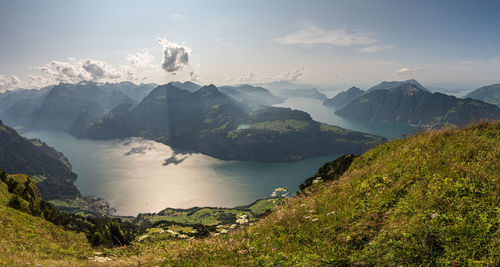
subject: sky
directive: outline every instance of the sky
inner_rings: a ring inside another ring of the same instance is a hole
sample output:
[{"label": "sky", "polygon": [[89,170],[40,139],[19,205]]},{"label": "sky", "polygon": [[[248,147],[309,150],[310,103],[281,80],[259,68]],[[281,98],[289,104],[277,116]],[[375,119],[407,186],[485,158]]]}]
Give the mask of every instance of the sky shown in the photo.
[{"label": "sky", "polygon": [[26,1],[22,0],[10,1],[0,0],[0,91],[18,88],[36,88],[60,82],[76,82],[87,80],[116,82],[121,81],[166,83],[176,80],[218,85],[250,83],[259,84],[277,81],[286,81],[315,86],[322,89],[345,89],[354,85],[365,89],[382,81],[416,79],[425,86],[445,90],[471,90],[487,84],[500,83],[500,1],[464,1],[460,0],[426,1],[387,0],[371,1],[292,1],[216,1],[68,1],[64,0]]}]

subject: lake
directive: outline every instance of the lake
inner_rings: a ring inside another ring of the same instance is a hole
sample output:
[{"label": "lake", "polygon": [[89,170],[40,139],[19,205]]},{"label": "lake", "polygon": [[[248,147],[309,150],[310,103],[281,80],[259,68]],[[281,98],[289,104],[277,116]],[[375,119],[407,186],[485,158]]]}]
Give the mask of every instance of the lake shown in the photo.
[{"label": "lake", "polygon": [[75,184],[84,196],[98,196],[106,199],[119,215],[136,215],[142,212],[157,212],[167,207],[178,208],[188,208],[196,206],[231,207],[248,204],[260,198],[268,198],[275,188],[289,186],[291,191],[295,192],[303,181],[314,174],[321,165],[328,161],[336,159],[339,155],[317,157],[290,163],[263,163],[219,160],[202,154],[174,155],[170,147],[157,142],[138,138],[132,138],[111,141],[79,140],[66,133],[46,131],[32,131],[22,134],[29,138],[39,138],[62,153],[69,159],[78,178]]},{"label": "lake", "polygon": [[404,134],[410,134],[418,130],[418,128],[400,123],[365,121],[349,120],[334,113],[335,109],[324,106],[321,100],[309,98],[291,98],[282,103],[273,105],[277,107],[288,107],[294,109],[302,110],[310,114],[313,119],[325,123],[341,127],[346,129],[368,133],[385,137],[389,139],[399,138]]},{"label": "lake", "polygon": [[[22,134],[29,138],[39,138],[62,153],[69,159],[78,178],[75,184],[84,196],[96,196],[104,198],[116,209],[118,215],[136,215],[142,212],[157,212],[165,208],[187,208],[198,206],[231,207],[249,204],[257,199],[269,197],[275,188],[289,186],[291,192],[295,192],[303,181],[314,174],[325,162],[336,159],[339,155],[322,156],[289,163],[264,163],[220,160],[201,154],[175,155],[171,148],[163,144],[139,138],[103,141],[91,140],[79,140],[66,133],[47,131],[31,131]],[[349,129],[380,135],[391,139],[412,132],[414,128],[399,124],[350,121],[338,116],[330,109],[322,105],[320,100],[305,98],[292,98],[277,106],[289,107],[306,111],[316,120]]]}]

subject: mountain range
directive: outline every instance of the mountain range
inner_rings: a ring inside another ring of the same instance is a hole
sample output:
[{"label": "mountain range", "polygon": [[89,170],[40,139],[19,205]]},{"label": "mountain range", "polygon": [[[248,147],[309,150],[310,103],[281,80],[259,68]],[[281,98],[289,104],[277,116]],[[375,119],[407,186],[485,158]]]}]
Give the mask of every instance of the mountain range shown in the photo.
[{"label": "mountain range", "polygon": [[483,102],[479,100],[468,99],[462,99],[440,93],[431,93],[422,89],[418,86],[410,83],[406,83],[400,86],[386,90],[372,90],[351,101],[336,111],[337,114],[351,119],[399,122],[408,124],[432,126],[440,126],[449,124],[462,125],[484,119],[496,119],[500,118],[500,108],[494,105]]},{"label": "mountain range", "polygon": [[316,122],[305,112],[283,108],[263,106],[256,108],[237,101],[220,91],[213,85],[205,86],[193,92],[178,88],[171,83],[156,88],[137,105],[125,104],[119,105],[102,119],[89,126],[83,137],[93,139],[108,139],[138,136],[164,143],[179,151],[198,152],[222,159],[264,161],[289,161],[314,156],[346,152],[359,153],[374,145],[386,141],[382,138]]}]

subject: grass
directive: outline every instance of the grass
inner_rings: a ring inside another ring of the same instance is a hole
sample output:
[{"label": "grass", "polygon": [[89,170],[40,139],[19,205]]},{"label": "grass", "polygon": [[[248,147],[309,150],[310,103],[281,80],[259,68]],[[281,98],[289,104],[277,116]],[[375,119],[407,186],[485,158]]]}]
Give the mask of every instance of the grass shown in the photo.
[{"label": "grass", "polygon": [[337,180],[313,185],[303,194],[290,200],[254,225],[226,235],[191,242],[187,248],[178,247],[166,253],[164,264],[183,265],[298,265],[314,266],[331,264],[337,265],[498,265],[500,261],[499,203],[500,171],[500,123],[488,124],[482,123],[462,131],[450,129],[425,133],[405,140],[398,140],[378,146],[357,158],[346,173]]}]

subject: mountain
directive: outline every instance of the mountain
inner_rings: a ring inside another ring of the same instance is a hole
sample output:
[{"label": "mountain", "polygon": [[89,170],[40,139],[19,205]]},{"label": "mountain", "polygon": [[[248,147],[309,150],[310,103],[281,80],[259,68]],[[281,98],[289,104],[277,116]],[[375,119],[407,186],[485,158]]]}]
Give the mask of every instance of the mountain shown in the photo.
[{"label": "mountain", "polygon": [[323,105],[330,107],[336,108],[340,108],[348,103],[352,100],[359,97],[365,93],[366,92],[356,87],[352,87],[345,91],[344,91],[338,94],[332,98],[324,100]]},{"label": "mountain", "polygon": [[377,85],[374,86],[367,90],[367,92],[370,92],[376,90],[388,90],[392,89],[397,88],[405,84],[409,84],[413,85],[418,88],[425,91],[429,91],[427,89],[422,86],[419,82],[413,79],[409,79],[411,80],[401,81],[390,81],[392,82],[383,81]]},{"label": "mountain", "polygon": [[324,94],[320,92],[315,88],[312,88],[308,89],[286,89],[282,90],[278,93],[278,97],[279,96],[287,98],[300,97],[310,98],[314,98],[322,100],[326,100],[328,98]]},{"label": "mountain", "polygon": [[0,120],[0,166],[6,171],[10,173],[23,173],[33,176],[40,190],[43,197],[48,200],[55,199],[73,199],[81,194],[73,184],[77,176],[72,170],[72,166],[68,160],[63,154],[48,146],[39,139],[27,139],[21,136],[13,129],[5,125]]},{"label": "mountain", "polygon": [[464,98],[470,98],[479,100],[492,104],[499,106],[500,106],[500,84],[493,84],[488,86],[484,86],[473,91],[464,96]]},{"label": "mountain", "polygon": [[402,86],[388,90],[375,90],[367,93],[358,98],[353,100],[346,105],[336,111],[337,114],[351,119],[362,120],[388,121],[419,125],[436,126],[449,124],[462,125],[484,119],[496,119],[500,118],[500,109],[496,106],[477,100],[469,99],[461,99],[443,94],[439,93],[431,93],[411,84],[404,84]]},{"label": "mountain", "polygon": [[170,84],[178,88],[192,92],[194,92],[200,89],[202,86],[189,81],[187,81],[182,83],[180,82],[171,82]]},{"label": "mountain", "polygon": [[53,87],[54,86],[49,86],[39,89],[21,89],[10,91],[4,93],[0,93],[0,116],[4,121],[6,123],[10,125],[28,125],[28,116],[36,107],[40,106],[43,100]]},{"label": "mountain", "polygon": [[136,85],[130,82],[110,83],[99,83],[88,81],[75,84],[67,84],[63,83],[38,90],[20,90],[10,91],[6,93],[0,94],[0,115],[3,120],[12,125],[29,128],[48,129],[60,131],[66,131],[79,136],[79,132],[89,123],[99,119],[113,108],[120,104],[125,103],[135,104],[152,90],[153,84],[146,84]]},{"label": "mountain", "polygon": [[[29,178],[22,175],[6,175],[0,171],[0,243],[0,263],[8,266],[29,265],[65,266],[114,265],[169,266],[357,266],[498,266],[498,239],[500,232],[498,225],[499,163],[498,137],[500,133],[500,122],[477,124],[461,130],[451,128],[425,132],[408,138],[395,140],[378,146],[359,156],[346,155],[325,164],[301,186],[301,191],[294,197],[279,197],[288,190],[277,187],[275,197],[232,209],[194,208],[186,210],[166,209],[156,214],[143,214],[132,221],[145,229],[138,231],[114,219],[108,224],[95,224],[107,218],[66,217],[55,211],[53,216],[31,215],[22,208],[33,210],[26,203],[36,203],[36,190]],[[119,241],[124,233],[135,241],[126,246],[113,248],[98,246],[92,248],[88,243],[106,238]],[[258,219],[250,216],[274,205],[273,209]],[[68,229],[79,230],[84,229],[89,241],[83,235],[63,229],[63,225]],[[201,233],[204,238],[195,238]]]},{"label": "mountain", "polygon": [[308,113],[287,108],[263,107],[256,109],[237,101],[220,91],[213,85],[203,87],[194,92],[180,89],[170,83],[156,88],[136,106],[125,104],[118,106],[102,119],[92,125],[85,134],[88,139],[108,139],[138,136],[158,141],[168,145],[177,150],[201,153],[221,159],[234,160],[248,160],[268,162],[299,160],[308,157],[346,152],[359,153],[378,143],[383,142],[385,139],[371,135],[351,131],[313,121]]},{"label": "mountain", "polygon": [[105,91],[111,92],[112,91],[117,91],[121,92],[129,97],[136,103],[140,101],[155,88],[158,84],[150,83],[145,84],[143,83],[137,85],[131,82],[123,81],[125,82],[113,83],[97,83],[97,87],[98,86]]},{"label": "mountain", "polygon": [[224,86],[218,87],[219,90],[237,100],[237,101],[247,103],[247,104],[254,103],[258,105],[271,105],[281,103],[283,102],[283,98],[274,96],[270,91],[262,87],[257,87],[245,84],[246,85],[234,86]]}]

